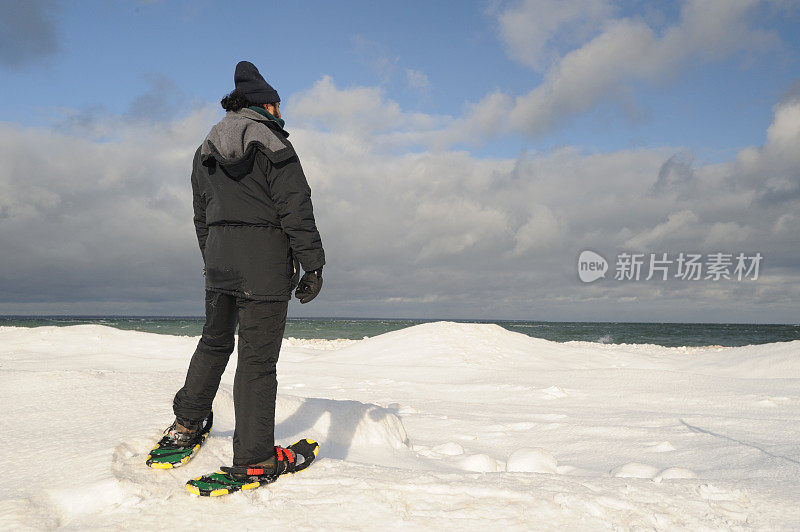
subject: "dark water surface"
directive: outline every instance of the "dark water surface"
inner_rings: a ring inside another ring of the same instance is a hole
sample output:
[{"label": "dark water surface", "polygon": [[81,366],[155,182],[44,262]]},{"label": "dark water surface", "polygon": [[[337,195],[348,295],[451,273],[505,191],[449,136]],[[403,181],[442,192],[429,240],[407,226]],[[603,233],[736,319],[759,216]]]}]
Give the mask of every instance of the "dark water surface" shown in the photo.
[{"label": "dark water surface", "polygon": [[[573,340],[606,343],[623,343],[656,344],[666,346],[702,346],[711,345],[736,346],[796,340],[800,339],[800,324],[723,324],[558,322],[502,321],[477,321],[477,323],[495,323],[509,330],[544,339],[561,342]],[[200,336],[204,319],[196,317],[156,317],[0,316],[0,326],[20,326],[27,327],[99,324],[126,330],[134,330],[162,334]],[[329,318],[290,318],[287,323],[285,337],[333,339],[339,338],[360,339],[434,320]]]}]

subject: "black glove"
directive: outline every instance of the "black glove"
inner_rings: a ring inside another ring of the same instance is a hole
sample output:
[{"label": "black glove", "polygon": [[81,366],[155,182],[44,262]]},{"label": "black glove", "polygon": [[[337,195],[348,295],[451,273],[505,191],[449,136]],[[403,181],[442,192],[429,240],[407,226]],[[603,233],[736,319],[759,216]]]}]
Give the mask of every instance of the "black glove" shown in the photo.
[{"label": "black glove", "polygon": [[321,275],[322,273],[322,268],[319,269],[307,272],[306,271],[300,280],[294,295],[300,300],[301,304],[304,304],[312,300],[317,296],[321,289],[323,280]]}]

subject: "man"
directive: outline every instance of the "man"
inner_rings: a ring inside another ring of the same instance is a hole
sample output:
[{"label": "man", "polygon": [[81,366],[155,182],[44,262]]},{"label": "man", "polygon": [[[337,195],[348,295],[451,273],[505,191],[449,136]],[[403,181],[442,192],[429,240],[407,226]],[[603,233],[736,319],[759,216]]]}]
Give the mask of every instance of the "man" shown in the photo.
[{"label": "man", "polygon": [[[196,233],[205,265],[206,317],[203,333],[191,361],[183,388],[175,396],[173,406],[176,419],[165,435],[166,448],[193,449],[186,457],[186,461],[197,449],[210,428],[210,409],[234,344],[234,329],[239,327],[238,362],[234,383],[235,426],[232,470],[257,466],[267,471],[278,470],[287,457],[294,464],[295,455],[274,445],[274,422],[277,385],[276,368],[292,289],[297,285],[296,296],[303,304],[312,300],[321,291],[324,253],[314,218],[309,187],[281,117],[279,96],[251,62],[243,61],[235,66],[235,90],[221,101],[227,115],[214,126],[195,154],[191,178]],[[300,265],[305,272],[298,285]]]}]

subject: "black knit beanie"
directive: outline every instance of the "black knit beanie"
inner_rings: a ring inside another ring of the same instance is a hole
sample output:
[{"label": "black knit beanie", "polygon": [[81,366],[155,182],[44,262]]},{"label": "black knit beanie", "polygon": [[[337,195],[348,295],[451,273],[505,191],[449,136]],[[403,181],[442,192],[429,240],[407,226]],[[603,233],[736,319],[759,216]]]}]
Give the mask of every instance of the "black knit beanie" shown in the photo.
[{"label": "black knit beanie", "polygon": [[241,61],[236,66],[234,78],[235,88],[244,94],[248,101],[256,105],[274,103],[280,102],[280,98],[276,90],[268,84],[259,72],[255,65],[248,61]]}]

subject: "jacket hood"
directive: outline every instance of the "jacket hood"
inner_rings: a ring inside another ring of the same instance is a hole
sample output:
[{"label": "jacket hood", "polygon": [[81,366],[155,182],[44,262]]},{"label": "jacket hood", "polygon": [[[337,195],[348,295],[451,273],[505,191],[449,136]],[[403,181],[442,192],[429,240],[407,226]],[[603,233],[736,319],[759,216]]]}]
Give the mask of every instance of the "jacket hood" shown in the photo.
[{"label": "jacket hood", "polygon": [[288,138],[288,133],[281,129],[273,122],[266,117],[252,110],[245,108],[237,111],[228,111],[223,119],[213,127],[201,145],[201,159],[204,166],[211,167],[218,165],[232,178],[241,177],[251,171],[256,149],[260,149],[267,153],[277,152],[286,148],[286,144],[278,137]]}]

